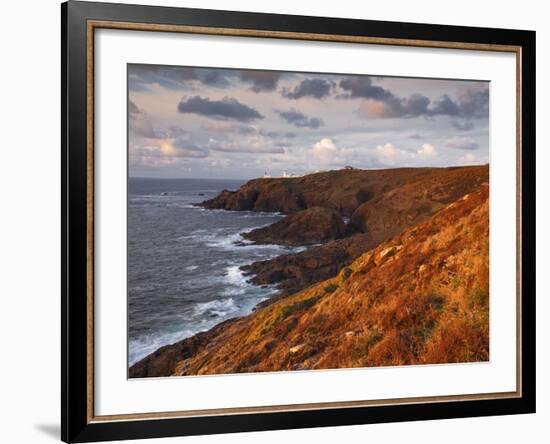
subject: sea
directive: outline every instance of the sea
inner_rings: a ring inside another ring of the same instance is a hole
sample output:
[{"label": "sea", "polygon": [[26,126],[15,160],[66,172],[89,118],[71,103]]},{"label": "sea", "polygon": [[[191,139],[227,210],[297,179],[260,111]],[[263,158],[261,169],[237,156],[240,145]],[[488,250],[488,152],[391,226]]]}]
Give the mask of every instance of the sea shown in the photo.
[{"label": "sea", "polygon": [[302,247],[289,247],[274,245],[255,245],[243,239],[242,233],[277,222],[283,215],[273,213],[242,211],[210,210],[193,205],[215,196],[224,189],[237,190],[246,181],[213,179],[168,179],[130,178],[128,185],[128,361],[131,365],[159,348],[207,330],[224,320],[249,314],[258,303],[278,292],[274,286],[258,286],[251,284],[238,267],[243,265],[289,253],[301,251]]}]

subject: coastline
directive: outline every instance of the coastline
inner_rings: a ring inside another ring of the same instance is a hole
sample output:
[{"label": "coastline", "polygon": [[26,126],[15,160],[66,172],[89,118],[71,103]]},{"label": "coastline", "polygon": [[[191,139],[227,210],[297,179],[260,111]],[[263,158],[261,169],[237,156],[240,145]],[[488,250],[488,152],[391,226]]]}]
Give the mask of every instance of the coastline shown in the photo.
[{"label": "coastline", "polygon": [[[309,195],[305,178],[281,179],[258,179],[248,182],[234,192],[223,190],[215,198],[196,204],[208,210],[253,211],[285,214],[284,218],[271,225],[239,234],[250,241],[250,234],[256,232],[254,243],[281,241],[278,245],[299,246],[304,239],[304,228],[307,233],[307,242],[301,245],[305,250],[243,265],[239,269],[252,285],[275,285],[279,291],[267,299],[256,304],[250,314],[225,320],[208,330],[160,348],[130,366],[130,377],[167,376],[166,371],[204,347],[217,336],[231,330],[259,312],[266,311],[283,300],[309,291],[318,284],[347,274],[348,267],[367,252],[375,249],[410,228],[425,222],[459,198],[488,181],[488,166],[474,167],[456,167],[444,169],[448,177],[440,178],[442,169],[400,169],[407,176],[401,180],[381,169],[376,175],[371,170],[319,173],[327,175],[328,182],[337,182],[340,177],[352,176],[354,187],[342,186],[343,195],[335,198],[330,190],[339,185],[333,183],[327,188],[319,187],[319,180],[313,180],[317,192],[329,190],[330,195],[321,197]],[[403,196],[415,204],[408,208],[403,203]],[[370,180],[363,180],[368,175],[376,176]],[[349,196],[353,196],[355,202],[351,205]],[[388,227],[387,220],[394,221]],[[323,208],[313,212],[312,208]],[[329,206],[321,207],[320,202]]]}]

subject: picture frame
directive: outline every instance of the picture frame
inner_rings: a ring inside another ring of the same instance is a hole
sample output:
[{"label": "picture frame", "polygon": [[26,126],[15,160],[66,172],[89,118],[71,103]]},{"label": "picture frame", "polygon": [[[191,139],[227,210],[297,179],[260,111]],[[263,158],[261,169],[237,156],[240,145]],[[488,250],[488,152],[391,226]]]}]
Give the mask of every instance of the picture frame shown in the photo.
[{"label": "picture frame", "polygon": [[[314,17],[69,1],[61,5],[62,57],[62,155],[61,164],[62,204],[61,347],[62,351],[61,398],[61,439],[66,442],[83,442],[302,428],[499,415],[534,413],[536,396],[535,371],[535,33],[530,31]],[[305,42],[371,45],[381,48],[390,46],[409,49],[464,50],[482,53],[506,53],[515,56],[515,76],[516,169],[510,179],[516,182],[516,218],[516,247],[515,332],[516,336],[515,391],[358,400],[336,400],[327,402],[166,411],[140,411],[124,414],[96,414],[97,401],[96,342],[97,308],[94,304],[94,292],[100,278],[95,272],[95,206],[101,194],[96,193],[101,177],[93,168],[98,155],[94,148],[97,135],[95,99],[98,85],[94,83],[98,48],[94,45],[95,33],[102,29],[137,33],[143,38],[154,33],[181,35],[274,39],[284,43]]]}]

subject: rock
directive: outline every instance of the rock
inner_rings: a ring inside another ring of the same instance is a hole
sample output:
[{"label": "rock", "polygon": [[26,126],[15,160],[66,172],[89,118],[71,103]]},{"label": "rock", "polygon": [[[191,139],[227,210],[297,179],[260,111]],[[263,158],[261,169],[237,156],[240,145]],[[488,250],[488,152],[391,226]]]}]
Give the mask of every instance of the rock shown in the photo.
[{"label": "rock", "polygon": [[374,240],[380,243],[397,235],[405,229],[422,222],[449,204],[456,201],[476,189],[488,179],[488,165],[482,166],[440,169],[436,172],[425,170],[423,174],[416,177],[405,179],[400,186],[390,188],[384,193],[376,195],[356,208],[351,216],[350,227],[361,232],[369,232]]},{"label": "rock", "polygon": [[[281,291],[280,297],[290,293],[298,291],[316,282],[336,276],[340,270],[348,265],[365,251],[375,247],[367,234],[357,234],[346,238],[330,241],[323,245],[310,248],[302,252],[279,256],[269,260],[261,261],[241,267],[246,275],[253,275],[250,281],[257,285],[276,284]],[[267,305],[278,299],[275,297],[258,304],[262,306]]]},{"label": "rock", "polygon": [[[343,216],[352,218],[353,227],[364,232],[371,230],[370,225],[378,225],[380,221],[389,220],[384,216],[389,215],[397,217],[392,226],[398,225],[401,211],[409,211],[400,207],[403,202],[414,202],[413,207],[410,211],[413,218],[418,204],[424,204],[423,200],[451,203],[455,194],[457,198],[473,190],[472,185],[488,181],[488,167],[485,165],[460,168],[407,168],[380,170],[365,170],[357,169],[319,172],[300,177],[286,178],[262,178],[251,180],[235,191],[225,190],[214,198],[197,204],[205,208],[235,210],[247,210],[290,213],[317,206],[334,209]],[[381,212],[382,219],[372,221],[365,217],[372,213],[368,208],[374,208],[376,213]],[[364,210],[352,216],[357,209],[362,207]],[[427,206],[428,213],[434,214]]]},{"label": "rock", "polygon": [[344,236],[346,232],[346,226],[342,218],[338,212],[330,208],[312,207],[307,209],[290,214],[283,219],[269,226],[256,229],[248,233],[244,233],[243,237],[256,243],[261,244],[272,244],[301,245],[314,244],[340,238]]},{"label": "rock", "polygon": [[294,346],[289,349],[289,351],[291,354],[295,354],[297,353],[305,347],[305,344],[300,344],[295,346]]}]

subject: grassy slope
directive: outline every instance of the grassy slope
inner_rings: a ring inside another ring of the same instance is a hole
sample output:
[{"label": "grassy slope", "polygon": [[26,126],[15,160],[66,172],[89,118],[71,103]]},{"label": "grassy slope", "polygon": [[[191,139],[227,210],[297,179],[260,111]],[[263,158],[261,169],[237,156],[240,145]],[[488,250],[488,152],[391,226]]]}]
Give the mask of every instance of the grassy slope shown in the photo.
[{"label": "grassy slope", "polygon": [[175,374],[206,374],[303,369],[315,369],[452,362],[485,361],[489,358],[488,339],[488,186],[482,185],[479,190],[447,206],[429,219],[362,255],[334,278],[319,283],[243,318],[222,325],[206,335],[166,347],[155,354],[157,361],[170,356],[161,372]]}]

